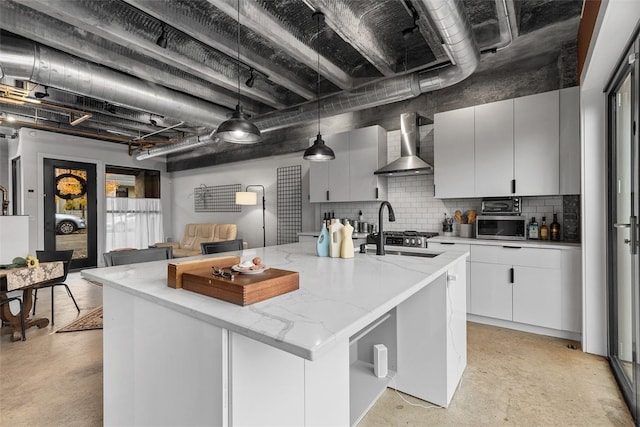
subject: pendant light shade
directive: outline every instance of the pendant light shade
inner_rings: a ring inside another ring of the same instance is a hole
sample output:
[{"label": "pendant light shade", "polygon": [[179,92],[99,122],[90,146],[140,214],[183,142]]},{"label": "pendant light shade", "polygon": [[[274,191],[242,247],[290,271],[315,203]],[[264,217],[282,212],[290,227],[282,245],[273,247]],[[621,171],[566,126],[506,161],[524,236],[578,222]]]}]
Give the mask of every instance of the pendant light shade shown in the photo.
[{"label": "pendant light shade", "polygon": [[238,104],[235,111],[230,118],[219,125],[216,131],[215,136],[226,142],[241,144],[253,144],[261,141],[261,134],[257,126],[250,121],[249,120],[247,115],[243,113],[241,105]]},{"label": "pendant light shade", "polygon": [[335,159],[335,155],[332,149],[326,145],[320,133],[317,137],[312,146],[305,150],[303,158],[306,160],[315,161],[324,161],[331,160]]},{"label": "pendant light shade", "polygon": [[261,141],[262,137],[259,128],[249,120],[249,116],[243,113],[240,101],[240,1],[238,0],[237,5],[237,62],[238,94],[238,103],[234,112],[230,118],[219,125],[214,135],[222,141],[237,144],[253,144]]},{"label": "pendant light shade", "polygon": [[319,50],[321,45],[320,42],[320,25],[324,18],[324,15],[320,12],[315,12],[312,16],[317,25],[317,73],[316,86],[317,108],[317,112],[318,132],[317,137],[312,146],[305,150],[303,157],[305,160],[316,161],[326,161],[335,159],[335,155],[332,149],[328,146],[327,146],[322,138],[320,130],[320,92],[319,88],[320,78],[320,54]]}]

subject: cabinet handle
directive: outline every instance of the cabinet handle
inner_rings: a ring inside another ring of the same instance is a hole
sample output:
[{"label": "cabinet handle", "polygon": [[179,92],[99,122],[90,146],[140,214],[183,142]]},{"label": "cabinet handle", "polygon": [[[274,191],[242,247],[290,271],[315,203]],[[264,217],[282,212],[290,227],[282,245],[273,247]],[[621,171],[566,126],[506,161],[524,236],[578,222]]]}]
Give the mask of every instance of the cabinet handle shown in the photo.
[{"label": "cabinet handle", "polygon": [[375,198],[378,199],[379,197],[379,189],[380,188],[376,187],[375,194]]},{"label": "cabinet handle", "polygon": [[442,245],[455,245],[455,243],[453,242],[438,242]]},{"label": "cabinet handle", "polygon": [[514,246],[504,245],[501,247],[509,249],[520,249],[523,247],[518,246]]},{"label": "cabinet handle", "polygon": [[512,179],[511,184],[511,193],[514,194],[516,193],[516,180],[514,179]]},{"label": "cabinet handle", "polygon": [[328,189],[326,192],[326,199],[327,201],[330,200],[329,191]]},{"label": "cabinet handle", "polygon": [[511,269],[510,267],[510,284],[513,284],[514,282],[515,274],[513,266]]}]

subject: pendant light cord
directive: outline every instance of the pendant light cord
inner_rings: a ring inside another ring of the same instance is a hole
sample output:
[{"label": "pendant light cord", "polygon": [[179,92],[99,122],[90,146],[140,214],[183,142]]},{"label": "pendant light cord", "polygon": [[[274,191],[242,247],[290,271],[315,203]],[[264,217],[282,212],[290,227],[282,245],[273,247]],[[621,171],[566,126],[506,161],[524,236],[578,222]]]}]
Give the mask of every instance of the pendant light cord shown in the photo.
[{"label": "pendant light cord", "polygon": [[237,83],[238,91],[238,109],[240,105],[240,95],[241,97],[240,90],[240,0],[238,0],[237,3],[237,79],[238,85]]},{"label": "pendant light cord", "polygon": [[320,51],[319,53],[320,47],[320,22],[321,16],[319,12],[316,12],[317,26],[317,40],[316,38],[317,46],[317,76],[316,85],[317,107],[318,133],[320,136],[320,92],[319,88],[320,78]]}]

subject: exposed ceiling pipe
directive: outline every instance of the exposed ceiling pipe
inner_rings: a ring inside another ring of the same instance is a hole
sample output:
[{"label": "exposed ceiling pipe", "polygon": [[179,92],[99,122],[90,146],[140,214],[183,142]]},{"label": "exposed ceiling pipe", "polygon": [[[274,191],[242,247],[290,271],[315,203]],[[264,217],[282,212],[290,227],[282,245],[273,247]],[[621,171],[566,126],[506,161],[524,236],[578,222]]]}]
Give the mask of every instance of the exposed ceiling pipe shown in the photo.
[{"label": "exposed ceiling pipe", "polygon": [[[461,0],[421,0],[415,3],[418,10],[422,12],[422,16],[429,16],[442,38],[443,44],[448,49],[455,64],[437,70],[388,78],[324,98],[320,103],[320,116],[325,117],[370,108],[415,97],[423,93],[445,88],[463,80],[474,72],[480,60],[480,54],[474,39],[471,26],[468,20]],[[254,118],[254,123],[264,132],[307,122],[314,119],[317,114],[317,103],[312,101]]]},{"label": "exposed ceiling pipe", "polygon": [[213,128],[226,119],[230,111],[224,108],[195,97],[171,90],[165,87],[147,82],[117,71],[112,70],[27,40],[4,36],[0,48],[0,76],[8,76],[37,83],[90,97],[104,100],[130,108],[154,113],[160,115],[188,120],[188,122]]},{"label": "exposed ceiling pipe", "polygon": [[[153,85],[122,73],[85,61],[35,43],[20,39],[5,37],[0,47],[0,74],[11,76],[95,98],[102,99],[134,109],[149,111],[161,115],[183,119],[188,118],[188,122],[214,127],[227,118],[228,110],[197,98],[179,93],[158,85]],[[432,71],[387,78],[347,91],[326,97],[320,103],[320,116],[325,117],[360,110],[412,98],[424,93],[456,84],[471,75],[478,65],[480,56],[461,0],[419,0],[414,3],[423,16],[428,16],[450,52],[455,65]],[[254,121],[263,132],[304,123],[316,118],[318,105],[315,100],[283,110],[257,117]],[[138,156],[163,155],[215,142],[211,134],[186,138],[182,142],[151,150]]]},{"label": "exposed ceiling pipe", "polygon": [[[319,103],[312,101],[255,118],[254,123],[264,132],[307,122],[316,119],[319,107],[321,117],[328,117],[343,113],[370,108],[415,97],[422,93],[441,89],[462,81],[474,72],[480,60],[480,54],[474,39],[471,26],[467,18],[462,0],[418,0],[416,6],[423,16],[429,16],[451,56],[455,65],[428,72],[411,74],[383,79],[354,89],[325,97]],[[140,160],[150,157],[162,155],[190,149],[207,144],[199,137],[189,137],[180,143],[180,149],[174,144],[152,149],[136,157]],[[210,137],[208,143],[214,142]]]},{"label": "exposed ceiling pipe", "polygon": [[192,149],[220,141],[219,138],[215,137],[213,132],[208,134],[188,137],[180,142],[162,146],[162,147],[148,149],[144,150],[136,156],[136,160],[142,160],[158,156]]}]

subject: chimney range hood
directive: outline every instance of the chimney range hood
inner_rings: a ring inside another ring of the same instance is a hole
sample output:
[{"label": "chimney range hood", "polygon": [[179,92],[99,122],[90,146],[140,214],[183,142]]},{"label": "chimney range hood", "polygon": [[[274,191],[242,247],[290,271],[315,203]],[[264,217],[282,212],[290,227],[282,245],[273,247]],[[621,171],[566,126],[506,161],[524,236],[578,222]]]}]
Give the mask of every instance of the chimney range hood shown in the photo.
[{"label": "chimney range hood", "polygon": [[418,123],[421,117],[416,113],[403,113],[400,118],[401,124],[401,157],[374,172],[375,175],[398,176],[425,175],[433,173],[433,167],[418,156],[419,152],[419,132]]}]

